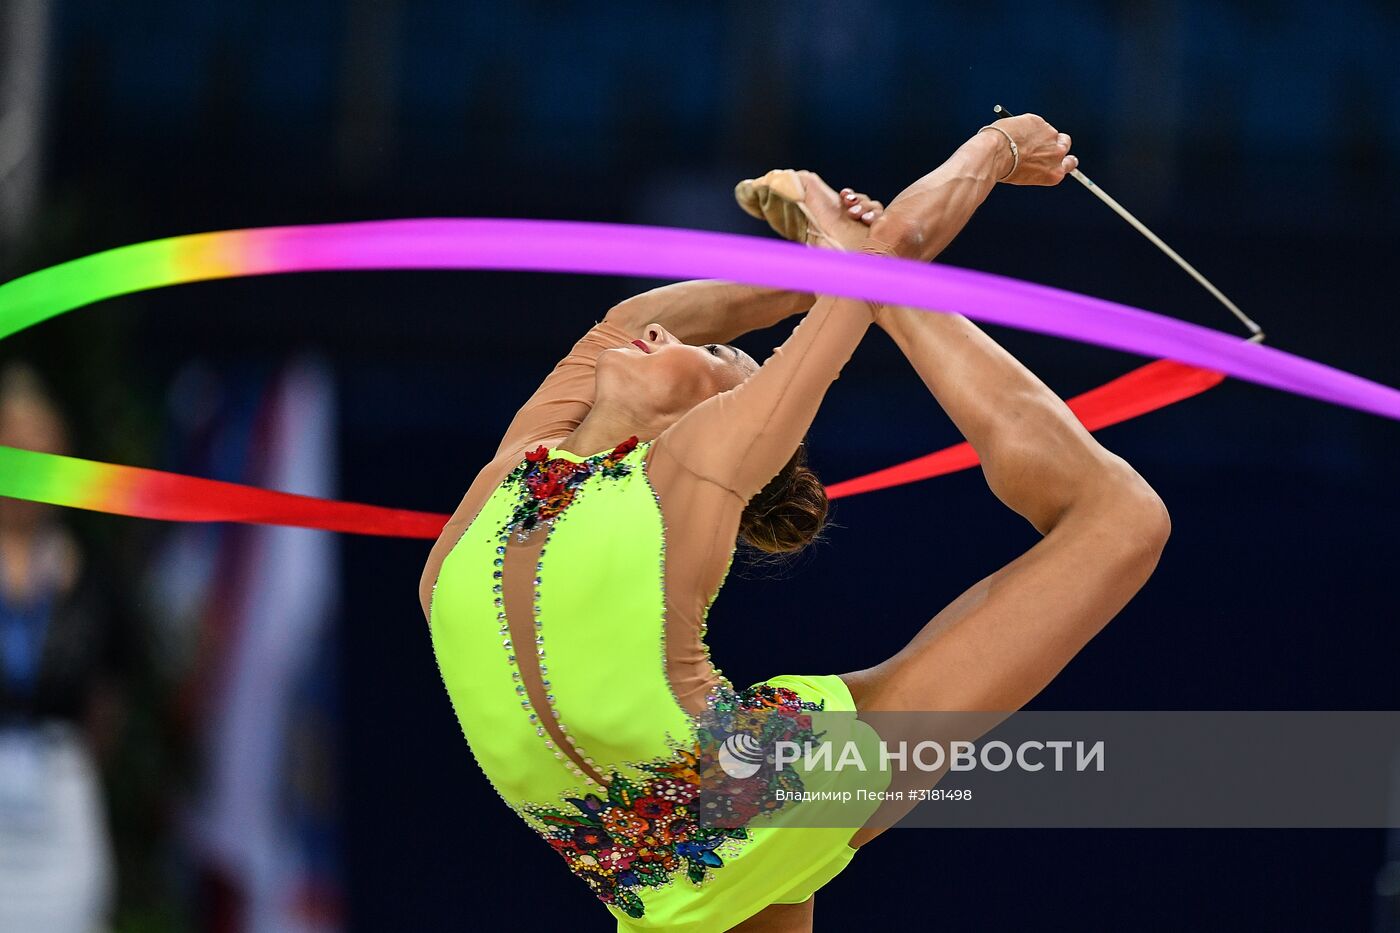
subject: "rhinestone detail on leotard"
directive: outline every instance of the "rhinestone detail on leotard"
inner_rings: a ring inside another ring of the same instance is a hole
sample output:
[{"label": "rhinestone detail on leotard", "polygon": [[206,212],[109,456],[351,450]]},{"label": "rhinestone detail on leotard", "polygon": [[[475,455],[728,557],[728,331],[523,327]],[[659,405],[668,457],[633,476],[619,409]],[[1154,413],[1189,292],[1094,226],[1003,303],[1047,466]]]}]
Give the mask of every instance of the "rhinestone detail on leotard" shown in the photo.
[{"label": "rhinestone detail on leotard", "polygon": [[[535,732],[549,750],[571,774],[593,786],[601,786],[593,776],[579,767],[576,758],[591,769],[595,765],[585,749],[578,745],[554,708],[540,608],[540,588],[549,541],[558,524],[566,517],[566,508],[579,497],[583,483],[595,474],[615,479],[630,475],[633,467],[621,462],[640,442],[635,434],[609,452],[593,455],[580,462],[562,458],[549,458],[549,449],[541,445],[534,450],[505,478],[503,485],[516,488],[520,499],[510,519],[498,531],[492,588],[502,644],[509,661],[516,694]],[[505,554],[512,532],[521,543],[542,523],[547,527],[532,581],[532,617],[535,633],[532,647],[537,656],[541,683],[547,710],[537,710],[529,697],[518,662],[519,646],[513,643],[503,603],[503,568]],[[554,720],[573,754],[557,747],[541,717],[547,715]]]}]

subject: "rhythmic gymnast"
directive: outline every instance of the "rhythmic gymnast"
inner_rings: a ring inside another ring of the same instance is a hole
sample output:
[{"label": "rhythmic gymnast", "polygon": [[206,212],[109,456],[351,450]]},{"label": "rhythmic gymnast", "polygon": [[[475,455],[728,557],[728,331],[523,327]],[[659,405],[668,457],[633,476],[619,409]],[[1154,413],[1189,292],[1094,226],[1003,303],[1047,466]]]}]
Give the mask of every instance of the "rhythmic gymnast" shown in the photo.
[{"label": "rhythmic gymnast", "polygon": [[[481,469],[429,555],[419,590],[440,672],[472,752],[500,797],[553,847],[617,918],[620,929],[810,931],[815,895],[883,827],[828,829],[749,825],[765,806],[750,794],[707,795],[696,726],[709,715],[731,724],[779,714],[801,733],[815,711],[1013,711],[1025,704],[1127,603],[1154,570],[1170,529],[1162,500],[1124,460],[1101,447],[1053,392],[967,318],[840,297],[806,295],[707,280],[676,283],[622,301],[584,335],[516,414],[491,461]],[[739,540],[767,552],[797,552],[820,532],[827,505],[822,485],[805,463],[805,435],[823,398],[872,322],[892,336],[979,457],[991,491],[1044,535],[1029,551],[974,585],[936,615],[899,653],[873,668],[836,675],[786,675],[737,691],[711,662],[704,639],[707,614],[729,570]],[[954,238],[996,184],[1057,185],[1077,164],[1068,136],[1031,113],[983,127],[938,168],[910,185],[887,206],[848,189],[837,193],[811,172],[776,171],[735,190],[745,207],[806,244],[930,262]],[[811,308],[763,366],[727,342]]]}]

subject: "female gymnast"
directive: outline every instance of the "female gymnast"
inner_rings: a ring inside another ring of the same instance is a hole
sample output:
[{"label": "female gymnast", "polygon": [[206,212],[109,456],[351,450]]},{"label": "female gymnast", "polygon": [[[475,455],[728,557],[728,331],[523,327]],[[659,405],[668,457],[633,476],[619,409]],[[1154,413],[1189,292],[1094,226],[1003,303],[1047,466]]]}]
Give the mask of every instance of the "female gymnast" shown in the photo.
[{"label": "female gymnast", "polygon": [[[881,829],[768,827],[755,817],[774,805],[732,775],[715,780],[713,736],[811,736],[811,716],[833,711],[1018,710],[1136,593],[1154,569],[1170,528],[1161,499],[1125,461],[1101,447],[1053,392],[966,318],[839,297],[803,295],[716,281],[667,285],[619,303],[585,334],[514,417],[492,461],[481,469],[430,553],[419,590],[440,671],[471,751],[501,798],[559,854],[626,929],[810,931],[815,893]],[[940,612],[898,654],[873,668],[837,675],[786,675],[737,691],[712,664],[704,641],[706,618],[741,541],[770,553],[797,551],[818,533],[827,511],[823,487],[805,464],[804,438],[822,399],[872,322],[891,335],[978,454],[991,491],[1044,535],[1029,551],[971,587]],[[813,245],[930,262],[954,238],[996,184],[1056,185],[1077,165],[1068,137],[1031,113],[986,126],[886,206],[847,189],[839,194],[811,172],[779,171],[735,192],[785,234]],[[811,308],[762,366],[726,342]]]}]

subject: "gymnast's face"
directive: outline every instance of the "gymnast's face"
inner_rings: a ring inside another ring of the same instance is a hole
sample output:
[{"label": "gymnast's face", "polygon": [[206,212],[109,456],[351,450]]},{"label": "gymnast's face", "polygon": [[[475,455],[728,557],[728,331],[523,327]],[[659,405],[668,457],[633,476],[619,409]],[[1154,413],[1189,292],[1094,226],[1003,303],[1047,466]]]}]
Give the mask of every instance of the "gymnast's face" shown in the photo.
[{"label": "gymnast's face", "polygon": [[597,391],[599,399],[622,401],[640,418],[670,423],[708,398],[738,386],[760,367],[749,355],[727,344],[690,345],[680,340],[656,322],[642,328],[641,335],[631,347],[610,349],[599,355],[597,362]]}]

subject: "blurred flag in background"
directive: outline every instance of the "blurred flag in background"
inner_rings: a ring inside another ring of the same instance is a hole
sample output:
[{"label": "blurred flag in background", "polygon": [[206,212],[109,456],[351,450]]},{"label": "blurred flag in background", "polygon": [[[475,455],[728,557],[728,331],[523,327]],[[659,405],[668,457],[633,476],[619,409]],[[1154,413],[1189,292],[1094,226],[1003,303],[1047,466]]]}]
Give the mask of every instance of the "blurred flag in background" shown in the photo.
[{"label": "blurred flag in background", "polygon": [[[324,933],[343,926],[336,768],[336,625],[339,585],[338,536],[314,530],[246,525],[175,525],[156,562],[152,582],[158,604],[166,608],[163,657],[181,685],[178,703],[196,755],[195,780],[185,818],[186,844],[192,848],[199,927],[210,930]],[[310,357],[293,360],[276,372],[222,376],[203,364],[191,364],[177,376],[171,394],[176,440],[168,458],[175,470],[314,496],[337,496],[335,395],[331,371],[322,361]]]}]

